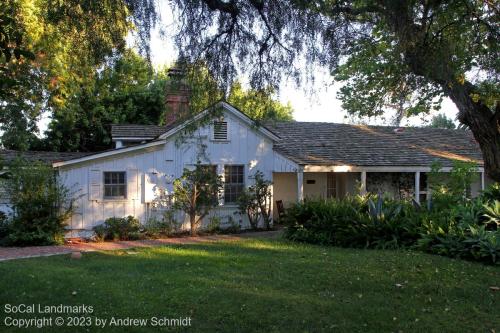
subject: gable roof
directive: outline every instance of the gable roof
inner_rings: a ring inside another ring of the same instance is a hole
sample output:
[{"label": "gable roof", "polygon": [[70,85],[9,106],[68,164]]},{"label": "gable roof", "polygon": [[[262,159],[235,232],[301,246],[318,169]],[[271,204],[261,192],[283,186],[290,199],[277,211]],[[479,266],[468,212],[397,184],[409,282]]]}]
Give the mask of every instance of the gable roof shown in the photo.
[{"label": "gable roof", "polygon": [[226,102],[221,101],[216,103],[190,119],[182,121],[182,120],[167,126],[147,125],[118,124],[112,125],[111,133],[113,140],[151,140],[157,138],[164,139],[176,133],[195,121],[199,120],[209,112],[213,107],[222,106],[227,111],[234,115],[245,123],[250,126],[255,126],[256,131],[257,130],[274,141],[279,139],[277,136],[264,126],[255,124],[255,121],[236,108]]},{"label": "gable roof", "polygon": [[277,135],[267,128],[265,126],[257,124],[255,121],[246,115],[241,111],[228,103],[223,101],[220,101],[211,106],[189,119],[168,130],[157,138],[161,139],[165,139],[171,136],[185,128],[194,122],[200,120],[210,112],[210,111],[219,106],[224,108],[224,110],[230,113],[235,116],[244,123],[250,127],[254,127],[255,130],[259,132],[273,141],[276,141],[280,139]]},{"label": "gable roof", "polygon": [[382,126],[372,126],[311,122],[277,122],[268,124],[269,128],[279,135],[283,139],[274,144],[274,149],[284,156],[301,165],[325,165],[338,166],[342,165],[361,166],[429,166],[435,161],[440,161],[445,168],[453,165],[453,160],[471,160],[483,166],[482,156],[478,145],[469,131],[418,127],[401,128]]},{"label": "gable roof", "polygon": [[89,155],[94,154],[87,152],[61,152],[39,151],[20,151],[12,150],[0,149],[0,160],[10,163],[17,158],[23,158],[31,162],[38,161],[49,163],[52,163],[70,160],[76,158],[80,158]]}]

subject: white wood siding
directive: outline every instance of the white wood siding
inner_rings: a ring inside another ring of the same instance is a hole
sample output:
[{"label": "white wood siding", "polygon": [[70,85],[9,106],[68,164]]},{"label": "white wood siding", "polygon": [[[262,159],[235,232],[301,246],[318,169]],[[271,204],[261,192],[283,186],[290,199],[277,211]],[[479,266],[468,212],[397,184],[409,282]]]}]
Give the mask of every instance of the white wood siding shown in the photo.
[{"label": "white wood siding", "polygon": [[[195,131],[189,138],[183,139],[176,135],[168,139],[165,144],[145,149],[85,162],[78,164],[59,167],[59,174],[63,182],[70,188],[77,191],[81,196],[78,202],[78,213],[74,214],[69,225],[69,229],[90,230],[112,216],[121,217],[133,214],[143,223],[147,220],[151,199],[158,183],[170,193],[173,189],[172,181],[182,175],[183,169],[187,166],[195,164],[202,154],[201,163],[218,165],[219,172],[223,172],[223,165],[237,164],[245,166],[245,186],[252,185],[254,172],[262,171],[267,179],[271,180],[274,166],[274,153],[272,149],[272,141],[231,114],[225,112],[225,119],[229,124],[228,140],[220,142],[212,140],[212,126],[208,125]],[[120,200],[103,200],[103,171],[127,171],[127,198]],[[221,206],[212,213],[221,216],[223,224],[230,215],[237,221],[239,217],[233,213],[237,210],[235,206]],[[246,218],[242,218],[242,224],[247,225]],[[179,216],[181,220],[188,219],[183,216]]]}]

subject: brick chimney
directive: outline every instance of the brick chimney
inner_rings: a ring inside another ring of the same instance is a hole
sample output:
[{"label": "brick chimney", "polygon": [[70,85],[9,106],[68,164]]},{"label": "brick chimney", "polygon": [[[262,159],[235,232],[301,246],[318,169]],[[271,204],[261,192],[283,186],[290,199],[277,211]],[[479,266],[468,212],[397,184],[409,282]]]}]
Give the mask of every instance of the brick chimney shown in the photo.
[{"label": "brick chimney", "polygon": [[166,112],[165,125],[170,125],[182,118],[187,116],[189,109],[189,104],[190,90],[185,78],[185,68],[181,63],[176,63],[173,67],[168,70],[169,81],[166,86]]}]

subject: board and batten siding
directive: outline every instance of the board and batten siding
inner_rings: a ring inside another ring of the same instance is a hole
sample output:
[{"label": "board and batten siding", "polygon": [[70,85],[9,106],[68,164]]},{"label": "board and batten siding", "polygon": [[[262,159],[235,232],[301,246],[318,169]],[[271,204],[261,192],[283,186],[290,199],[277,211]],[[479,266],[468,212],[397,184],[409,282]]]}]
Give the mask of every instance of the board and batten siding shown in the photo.
[{"label": "board and batten siding", "polygon": [[[253,175],[258,171],[263,171],[265,178],[272,181],[274,164],[273,144],[271,140],[229,113],[225,113],[224,120],[228,122],[228,141],[214,141],[211,134],[212,126],[208,125],[198,129],[188,137],[181,137],[177,134],[167,139],[165,144],[89,161],[78,164],[59,167],[59,175],[64,184],[73,191],[78,198],[75,211],[68,226],[69,229],[90,231],[94,226],[101,224],[109,217],[121,217],[133,214],[144,224],[149,216],[148,204],[151,200],[155,186],[160,185],[170,193],[174,190],[172,181],[182,175],[184,168],[195,165],[199,159],[204,164],[217,165],[218,172],[223,175],[225,165],[243,165],[245,172],[245,186],[253,185]],[[113,200],[103,199],[103,173],[107,171],[125,171],[127,175],[127,195],[125,199]],[[238,208],[234,205],[223,205],[217,208],[211,213],[221,217],[223,224],[229,216],[247,226],[246,218],[233,214]],[[177,214],[178,219],[187,224],[188,218],[183,214]]]}]

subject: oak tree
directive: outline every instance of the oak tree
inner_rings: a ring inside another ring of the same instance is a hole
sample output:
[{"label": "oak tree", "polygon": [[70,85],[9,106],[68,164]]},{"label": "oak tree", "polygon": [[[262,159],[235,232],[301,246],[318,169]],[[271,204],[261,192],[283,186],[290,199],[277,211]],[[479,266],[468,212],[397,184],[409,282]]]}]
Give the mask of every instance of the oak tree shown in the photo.
[{"label": "oak tree", "polygon": [[[364,112],[369,115],[380,111],[376,99],[383,95],[386,100],[399,91],[414,91],[410,105],[415,112],[423,112],[435,98],[449,97],[458,108],[458,120],[471,130],[483,153],[486,171],[492,179],[500,181],[500,149],[499,24],[500,7],[496,1],[462,0],[365,0],[355,1],[325,0],[311,1],[299,0],[277,1],[247,0],[173,0],[181,28],[175,39],[184,55],[190,59],[203,58],[220,83],[229,86],[232,78],[243,72],[248,74],[252,87],[275,86],[288,75],[299,79],[304,70],[303,64],[324,66],[335,72],[341,69],[341,62],[355,61],[361,54],[375,68],[371,69],[350,67],[353,71],[350,84],[356,87],[363,86],[364,76],[382,83],[380,88],[369,82],[374,89],[362,89],[363,96],[374,97],[369,108],[352,107],[357,112]],[[305,66],[306,75],[315,76],[311,66]],[[374,73],[379,77],[368,77]]]}]

